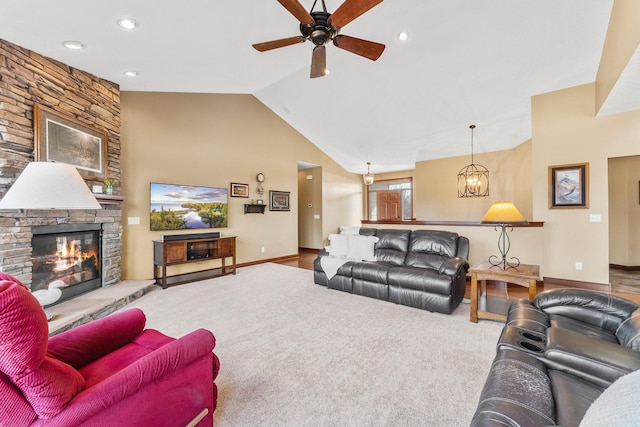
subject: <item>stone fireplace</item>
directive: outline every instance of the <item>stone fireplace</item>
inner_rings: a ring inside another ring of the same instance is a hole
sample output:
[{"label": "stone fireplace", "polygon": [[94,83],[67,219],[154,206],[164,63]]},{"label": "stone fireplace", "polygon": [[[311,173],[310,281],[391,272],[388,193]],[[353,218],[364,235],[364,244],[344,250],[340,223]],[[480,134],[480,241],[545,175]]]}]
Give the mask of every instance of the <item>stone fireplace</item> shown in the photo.
[{"label": "stone fireplace", "polygon": [[101,251],[102,229],[101,224],[61,224],[57,225],[32,227],[32,252],[31,256],[32,264],[32,276],[31,291],[48,289],[49,284],[55,281],[61,284],[62,296],[59,302],[101,287],[102,283],[101,269],[102,261]]},{"label": "stone fireplace", "polygon": [[121,196],[97,195],[103,210],[28,210],[0,215],[0,266],[3,271],[16,277],[33,291],[47,288],[52,281],[59,280],[64,281],[62,301],[97,288],[117,283],[120,279],[122,253]]}]

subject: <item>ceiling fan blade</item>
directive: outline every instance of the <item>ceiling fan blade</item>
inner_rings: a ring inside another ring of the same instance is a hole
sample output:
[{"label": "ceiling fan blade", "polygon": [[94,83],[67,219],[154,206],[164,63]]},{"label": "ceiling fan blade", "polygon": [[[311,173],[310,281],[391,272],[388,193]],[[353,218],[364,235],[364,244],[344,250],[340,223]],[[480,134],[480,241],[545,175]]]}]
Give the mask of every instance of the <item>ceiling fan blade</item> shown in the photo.
[{"label": "ceiling fan blade", "polygon": [[340,48],[374,61],[379,58],[385,49],[385,45],[345,35],[337,35],[333,41],[334,45]]},{"label": "ceiling fan blade", "polygon": [[331,15],[329,19],[330,24],[336,27],[342,28],[355,19],[383,1],[384,0],[345,0]]},{"label": "ceiling fan blade", "polygon": [[314,24],[314,19],[297,0],[277,0],[283,6],[302,23],[310,24]]},{"label": "ceiling fan blade", "polygon": [[257,43],[252,45],[258,51],[262,52],[291,45],[304,42],[306,39],[300,35],[292,37],[270,41],[261,43]]},{"label": "ceiling fan blade", "polygon": [[316,46],[313,51],[312,58],[310,78],[314,78],[321,77],[326,75],[326,48],[324,44],[320,46]]}]

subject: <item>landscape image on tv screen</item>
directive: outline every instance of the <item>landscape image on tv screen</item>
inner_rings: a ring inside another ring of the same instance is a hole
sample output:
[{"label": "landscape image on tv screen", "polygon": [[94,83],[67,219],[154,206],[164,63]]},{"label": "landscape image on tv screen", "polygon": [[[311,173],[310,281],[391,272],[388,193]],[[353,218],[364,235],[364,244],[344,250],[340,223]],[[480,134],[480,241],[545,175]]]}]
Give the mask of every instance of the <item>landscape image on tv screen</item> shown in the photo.
[{"label": "landscape image on tv screen", "polygon": [[220,228],[227,227],[228,221],[228,188],[222,188],[156,183],[150,183],[150,231],[210,228]]}]

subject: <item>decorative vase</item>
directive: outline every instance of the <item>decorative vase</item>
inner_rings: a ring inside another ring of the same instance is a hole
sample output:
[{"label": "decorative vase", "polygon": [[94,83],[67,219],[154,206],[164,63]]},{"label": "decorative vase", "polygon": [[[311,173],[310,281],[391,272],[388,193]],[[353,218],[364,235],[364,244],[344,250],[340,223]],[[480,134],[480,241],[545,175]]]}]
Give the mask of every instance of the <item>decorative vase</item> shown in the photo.
[{"label": "decorative vase", "polygon": [[105,193],[108,195],[112,195],[113,193],[113,186],[106,186]]}]

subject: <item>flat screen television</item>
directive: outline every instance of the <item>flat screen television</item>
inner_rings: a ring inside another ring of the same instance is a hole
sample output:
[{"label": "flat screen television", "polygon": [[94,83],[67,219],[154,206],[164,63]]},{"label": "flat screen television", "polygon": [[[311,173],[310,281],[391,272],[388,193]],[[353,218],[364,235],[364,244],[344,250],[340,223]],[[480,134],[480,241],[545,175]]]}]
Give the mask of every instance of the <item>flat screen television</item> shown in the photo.
[{"label": "flat screen television", "polygon": [[158,183],[152,183],[150,185],[150,231],[157,231],[208,228],[223,228],[228,226],[228,188],[222,188]]}]

